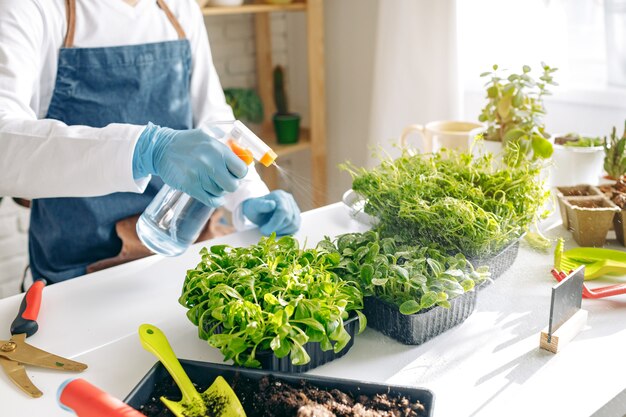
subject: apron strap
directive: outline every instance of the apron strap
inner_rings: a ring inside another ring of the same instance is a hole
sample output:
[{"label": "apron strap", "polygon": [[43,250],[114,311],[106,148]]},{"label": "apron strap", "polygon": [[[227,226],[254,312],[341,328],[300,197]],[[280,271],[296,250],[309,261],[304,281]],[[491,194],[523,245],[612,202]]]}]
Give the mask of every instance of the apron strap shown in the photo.
[{"label": "apron strap", "polygon": [[187,38],[185,32],[177,19],[171,11],[164,0],[156,0],[158,5],[164,12],[176,31],[180,40]]},{"label": "apron strap", "polygon": [[75,28],[76,18],[76,4],[75,0],[66,0],[66,13],[67,27],[67,31],[63,45],[65,48],[69,48],[73,47],[74,41]]},{"label": "apron strap", "polygon": [[[66,11],[67,31],[63,45],[66,48],[70,48],[74,46],[74,40],[76,21],[76,0],[66,0]],[[177,19],[166,4],[164,0],[156,0],[157,4],[161,8],[176,31],[179,39],[185,39],[186,35],[184,30]]]}]

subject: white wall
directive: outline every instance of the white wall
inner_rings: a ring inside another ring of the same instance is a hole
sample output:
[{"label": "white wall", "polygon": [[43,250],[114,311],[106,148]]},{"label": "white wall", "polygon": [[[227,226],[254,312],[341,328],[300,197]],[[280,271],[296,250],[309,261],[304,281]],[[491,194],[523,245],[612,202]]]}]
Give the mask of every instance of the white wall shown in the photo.
[{"label": "white wall", "polygon": [[338,171],[337,165],[348,159],[355,164],[360,166],[365,164],[371,152],[368,147],[371,118],[376,116],[371,114],[371,103],[373,94],[375,49],[377,30],[377,15],[379,0],[345,0],[337,1],[327,0],[325,13],[326,25],[326,49],[328,154],[329,202],[338,201],[345,190],[351,188],[351,179],[347,173]]}]

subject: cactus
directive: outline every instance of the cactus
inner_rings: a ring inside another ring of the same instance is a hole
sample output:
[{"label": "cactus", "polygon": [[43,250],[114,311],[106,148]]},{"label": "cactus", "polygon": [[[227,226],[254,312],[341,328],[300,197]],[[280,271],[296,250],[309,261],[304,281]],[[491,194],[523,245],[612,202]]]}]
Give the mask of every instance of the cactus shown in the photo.
[{"label": "cactus", "polygon": [[276,66],[273,72],[274,90],[274,98],[278,114],[288,114],[288,107],[287,100],[284,83],[284,71],[282,66]]},{"label": "cactus", "polygon": [[618,180],[622,175],[626,174],[626,157],[623,155],[626,148],[626,121],[625,123],[625,129],[621,138],[618,138],[615,127],[614,126],[609,140],[605,140],[604,147],[605,151],[604,168],[610,177]]}]

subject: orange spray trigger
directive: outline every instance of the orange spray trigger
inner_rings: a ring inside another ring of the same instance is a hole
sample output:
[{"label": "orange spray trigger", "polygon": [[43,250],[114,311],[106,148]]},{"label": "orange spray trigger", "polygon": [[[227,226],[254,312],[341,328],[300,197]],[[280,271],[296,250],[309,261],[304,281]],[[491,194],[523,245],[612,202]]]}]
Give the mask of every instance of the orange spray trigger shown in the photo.
[{"label": "orange spray trigger", "polygon": [[247,165],[253,164],[251,163],[254,162],[254,158],[252,152],[247,149],[242,147],[233,140],[229,140],[228,145],[233,152]]},{"label": "orange spray trigger", "polygon": [[277,158],[277,154],[274,151],[270,149],[263,156],[259,161],[262,164],[267,167],[274,163],[275,159]]}]

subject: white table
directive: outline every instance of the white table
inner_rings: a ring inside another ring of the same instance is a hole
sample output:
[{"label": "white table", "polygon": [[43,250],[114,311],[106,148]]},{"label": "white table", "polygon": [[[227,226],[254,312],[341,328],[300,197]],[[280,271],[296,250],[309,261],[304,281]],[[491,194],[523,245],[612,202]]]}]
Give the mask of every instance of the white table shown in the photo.
[{"label": "white table", "polygon": [[[534,252],[522,246],[518,259],[508,272],[479,294],[477,309],[465,323],[420,346],[405,346],[370,329],[357,337],[354,346],[345,357],[313,370],[312,374],[430,388],[435,394],[435,413],[436,417],[483,416],[589,416],[626,388],[626,297],[583,301],[583,307],[589,311],[588,326],[557,356],[538,349],[540,332],[547,324],[551,286],[555,283],[549,273],[553,256]],[[152,257],[45,288],[37,334],[28,339],[30,343],[45,350],[87,363],[89,367],[82,375],[27,367],[28,375],[45,394],[41,399],[31,399],[22,394],[0,371],[0,417],[71,416],[56,405],[56,389],[65,379],[79,376],[120,398],[124,398],[155,362],[155,358],[139,346],[137,327],[143,323],[154,323],[165,332],[179,357],[214,362],[223,361],[220,352],[196,337],[196,329],[186,318],[184,309],[177,301],[187,269],[197,265],[200,244],[178,258]],[[296,236],[312,245],[327,235],[364,230],[363,226],[351,219],[339,203],[304,213],[302,230]],[[9,337],[9,326],[17,311],[21,296],[0,300],[1,340]],[[241,246],[255,243],[261,235],[254,230],[235,234],[202,244],[224,243]],[[560,226],[549,233],[569,235]]]}]

